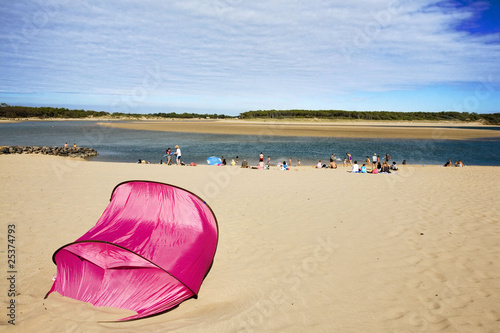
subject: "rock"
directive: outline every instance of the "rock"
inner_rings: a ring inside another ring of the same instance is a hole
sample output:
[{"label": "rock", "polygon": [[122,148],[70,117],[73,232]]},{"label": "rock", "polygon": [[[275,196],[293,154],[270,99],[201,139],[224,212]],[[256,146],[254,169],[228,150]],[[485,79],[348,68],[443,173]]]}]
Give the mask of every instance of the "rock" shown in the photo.
[{"label": "rock", "polygon": [[98,155],[97,151],[91,148],[83,147],[73,147],[69,148],[56,146],[52,147],[42,146],[44,147],[32,146],[0,146],[0,154],[16,154],[14,153],[23,154],[39,154],[61,156],[67,156],[72,157],[85,158]]}]

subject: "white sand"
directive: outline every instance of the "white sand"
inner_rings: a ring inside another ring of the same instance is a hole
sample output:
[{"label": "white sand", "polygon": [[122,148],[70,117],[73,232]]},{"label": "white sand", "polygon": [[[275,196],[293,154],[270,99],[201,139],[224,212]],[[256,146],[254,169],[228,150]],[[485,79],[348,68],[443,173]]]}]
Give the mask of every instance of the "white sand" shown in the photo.
[{"label": "white sand", "polygon": [[[349,174],[346,169],[318,170],[308,167],[293,167],[291,171],[241,169],[233,167],[187,167],[89,162],[50,156],[0,156],[1,257],[3,276],[1,282],[2,331],[23,332],[165,332],[469,332],[495,332],[500,326],[500,235],[498,207],[500,194],[500,167],[443,168],[435,166],[417,167],[407,166],[396,174],[386,175]],[[98,323],[127,316],[128,311],[94,308],[90,305],[54,294],[43,300],[57,269],[51,259],[53,252],[63,245],[75,240],[93,226],[108,203],[115,184],[132,179],[154,180],[181,186],[205,198],[214,211],[219,223],[220,237],[214,265],[202,286],[197,300],[189,300],[173,311],[151,318],[125,323]],[[16,225],[16,326],[8,325],[7,236],[8,224]]]}]

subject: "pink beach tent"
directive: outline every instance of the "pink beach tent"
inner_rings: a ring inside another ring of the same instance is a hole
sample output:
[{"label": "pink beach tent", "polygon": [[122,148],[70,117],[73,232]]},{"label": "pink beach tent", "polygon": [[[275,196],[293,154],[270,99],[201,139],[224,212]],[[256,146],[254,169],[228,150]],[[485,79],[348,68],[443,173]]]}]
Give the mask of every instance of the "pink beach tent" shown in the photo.
[{"label": "pink beach tent", "polygon": [[200,198],[191,192],[168,184],[146,181],[127,181],[117,185],[112,193],[110,202],[95,226],[74,242],[63,246],[54,253],[53,260],[57,267],[57,277],[46,297],[55,291],[64,296],[91,303],[95,306],[105,306],[133,310],[138,314],[120,320],[132,320],[157,314],[171,309],[190,298],[196,298],[203,280],[211,268],[216,250],[218,238],[218,228],[216,218],[210,207]]}]

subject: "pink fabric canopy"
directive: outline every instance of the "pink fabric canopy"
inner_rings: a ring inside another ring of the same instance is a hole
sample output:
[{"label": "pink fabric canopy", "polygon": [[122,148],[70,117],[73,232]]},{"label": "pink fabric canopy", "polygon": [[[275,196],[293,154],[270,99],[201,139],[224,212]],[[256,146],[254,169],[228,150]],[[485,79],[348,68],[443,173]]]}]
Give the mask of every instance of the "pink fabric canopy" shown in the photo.
[{"label": "pink fabric canopy", "polygon": [[91,303],[95,306],[104,306],[135,310],[138,314],[121,320],[131,320],[153,315],[170,309],[190,298],[196,298],[202,282],[212,265],[218,241],[218,228],[215,216],[210,208],[201,198],[190,192],[174,186],[161,183],[145,181],[129,181],[117,185],[113,191],[110,202],[95,226],[77,240],[58,249],[53,256],[53,260],[57,267],[57,277],[46,297],[54,290],[64,296]]}]

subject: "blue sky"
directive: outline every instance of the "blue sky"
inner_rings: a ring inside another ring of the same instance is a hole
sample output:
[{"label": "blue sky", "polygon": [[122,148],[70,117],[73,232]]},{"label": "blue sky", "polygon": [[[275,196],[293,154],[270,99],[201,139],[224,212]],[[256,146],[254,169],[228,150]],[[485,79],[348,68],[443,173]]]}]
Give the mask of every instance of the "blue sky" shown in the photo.
[{"label": "blue sky", "polygon": [[412,111],[439,111],[450,110],[483,113],[500,112],[500,1],[434,0],[280,1],[276,0],[256,1],[231,0],[189,1],[95,1],[71,0],[3,1],[0,14],[0,102],[15,105],[49,106],[134,113],[177,112],[220,113],[235,115],[248,110],[269,109],[322,109]]}]

